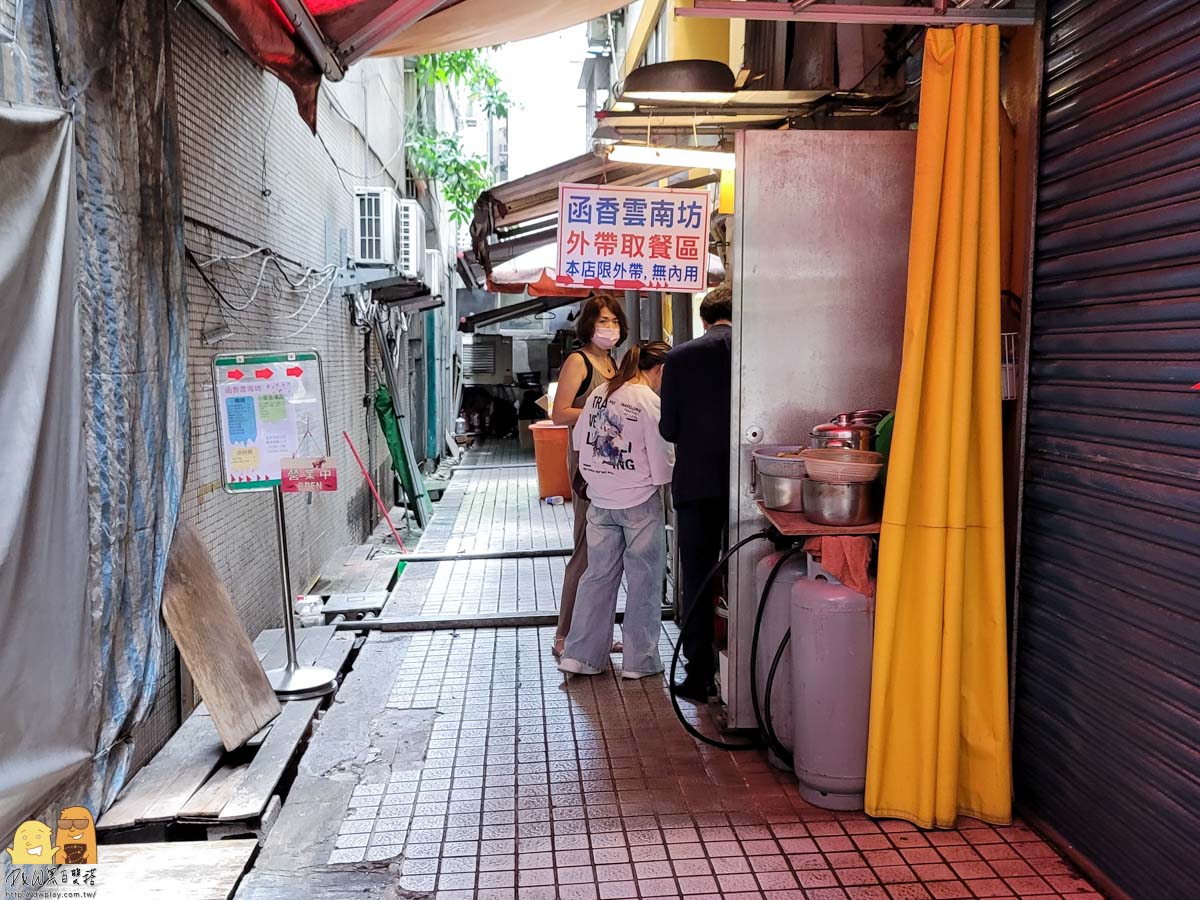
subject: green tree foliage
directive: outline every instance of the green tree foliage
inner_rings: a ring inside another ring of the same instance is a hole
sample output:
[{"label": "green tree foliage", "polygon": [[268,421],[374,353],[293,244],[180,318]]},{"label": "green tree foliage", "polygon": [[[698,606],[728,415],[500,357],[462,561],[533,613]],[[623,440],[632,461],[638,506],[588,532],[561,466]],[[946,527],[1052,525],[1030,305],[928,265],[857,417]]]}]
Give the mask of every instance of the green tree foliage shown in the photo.
[{"label": "green tree foliage", "polygon": [[507,116],[512,100],[500,84],[499,76],[478,48],[417,56],[415,62],[415,70],[418,83],[425,87],[437,84],[465,84],[489,115],[500,118]]},{"label": "green tree foliage", "polygon": [[449,213],[450,219],[457,224],[464,224],[471,219],[475,201],[479,194],[491,186],[490,173],[486,160],[482,157],[464,152],[457,136],[419,128],[413,130],[407,143],[409,167],[418,175],[437,182],[450,208]]},{"label": "green tree foliage", "polygon": [[[480,156],[466,153],[456,135],[438,132],[425,125],[410,126],[410,136],[406,144],[409,168],[417,175],[437,182],[450,208],[450,219],[458,225],[470,221],[477,196],[491,185],[491,174],[486,160]],[[500,83],[500,78],[480,50],[470,49],[415,57],[415,75],[418,86],[465,85],[489,116],[500,118],[508,116],[511,99]]]}]

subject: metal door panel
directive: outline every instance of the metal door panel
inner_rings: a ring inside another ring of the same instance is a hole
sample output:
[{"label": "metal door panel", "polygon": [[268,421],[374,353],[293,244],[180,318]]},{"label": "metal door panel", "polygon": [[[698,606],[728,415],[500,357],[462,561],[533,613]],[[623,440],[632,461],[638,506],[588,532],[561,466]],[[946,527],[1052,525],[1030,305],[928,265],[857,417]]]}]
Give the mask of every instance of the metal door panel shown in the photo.
[{"label": "metal door panel", "polygon": [[[749,430],[759,429],[764,444],[805,444],[810,428],[842,410],[894,406],[900,367],[916,137],[905,131],[804,131],[740,132],[737,143],[735,246],[732,447],[738,448],[731,473],[733,502],[731,534],[736,541],[764,527],[751,490]],[[756,608],[755,567],[767,547],[762,543],[742,551],[731,570],[730,681],[726,691],[732,725],[742,728],[755,726],[749,691],[749,649]]]},{"label": "metal door panel", "polygon": [[1200,827],[1200,648],[1200,395],[1190,388],[1200,377],[1200,77],[1199,3],[1052,2],[1039,197],[1036,273],[1033,298],[1016,667],[1014,774],[1020,807],[1092,863],[1116,891],[1147,900],[1200,897],[1200,878],[1194,864]]}]

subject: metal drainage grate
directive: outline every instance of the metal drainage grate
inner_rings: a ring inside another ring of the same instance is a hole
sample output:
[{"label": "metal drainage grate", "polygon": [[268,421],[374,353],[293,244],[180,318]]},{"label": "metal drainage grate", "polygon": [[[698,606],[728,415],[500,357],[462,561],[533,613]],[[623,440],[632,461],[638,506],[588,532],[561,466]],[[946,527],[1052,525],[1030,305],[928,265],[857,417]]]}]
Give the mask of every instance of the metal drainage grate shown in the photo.
[{"label": "metal drainage grate", "polygon": [[14,42],[16,35],[18,16],[18,8],[19,0],[0,0],[0,42]]}]

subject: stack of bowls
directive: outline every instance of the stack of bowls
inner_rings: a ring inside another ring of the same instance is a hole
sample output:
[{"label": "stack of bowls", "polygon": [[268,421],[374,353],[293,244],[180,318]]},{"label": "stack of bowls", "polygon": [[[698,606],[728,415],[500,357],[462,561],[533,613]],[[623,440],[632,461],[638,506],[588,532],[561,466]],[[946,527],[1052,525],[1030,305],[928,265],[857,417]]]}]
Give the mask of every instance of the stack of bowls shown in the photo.
[{"label": "stack of bowls", "polygon": [[805,473],[805,462],[802,456],[802,448],[789,445],[764,447],[753,452],[753,460],[759,486],[759,495],[768,509],[795,512],[802,512],[802,483]]},{"label": "stack of bowls", "polygon": [[881,453],[844,448],[808,449],[802,455],[808,476],[813,480],[830,483],[850,483],[869,482],[877,478],[883,467],[884,457]]},{"label": "stack of bowls", "polygon": [[807,449],[803,455],[807,477],[802,488],[804,512],[812,523],[833,527],[849,527],[871,524],[879,519],[881,492],[876,480],[883,468],[884,458],[881,453],[845,448]]}]

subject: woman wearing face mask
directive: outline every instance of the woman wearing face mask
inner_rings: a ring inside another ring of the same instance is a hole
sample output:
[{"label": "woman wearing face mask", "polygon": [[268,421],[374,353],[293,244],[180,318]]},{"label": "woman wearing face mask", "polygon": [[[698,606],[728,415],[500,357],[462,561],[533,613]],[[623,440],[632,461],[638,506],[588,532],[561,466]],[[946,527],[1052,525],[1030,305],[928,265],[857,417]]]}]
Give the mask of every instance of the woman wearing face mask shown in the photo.
[{"label": "woman wearing face mask", "polygon": [[607,668],[618,589],[624,572],[627,582],[627,598],[623,629],[623,678],[635,679],[660,673],[664,668],[658,651],[666,557],[665,518],[661,487],[671,482],[674,449],[659,434],[661,376],[670,345],[651,341],[629,349],[612,381],[597,388],[588,398],[574,430],[573,443],[580,456],[579,465],[590,499],[587,527],[589,565],[579,585],[574,617],[559,665],[563,673],[597,675]]},{"label": "woman wearing face mask", "polygon": [[[575,427],[585,401],[592,391],[609,381],[615,373],[616,365],[611,354],[612,348],[623,342],[627,335],[627,321],[619,300],[609,294],[597,294],[586,301],[581,310],[576,325],[576,333],[582,347],[568,356],[562,366],[552,412],[552,420],[555,424]],[[572,498],[574,514],[574,548],[565,570],[553,654],[561,657],[564,640],[570,630],[579,582],[588,565],[586,531],[588,500],[576,494]],[[579,458],[572,442],[568,452],[569,475],[574,483]]]}]

